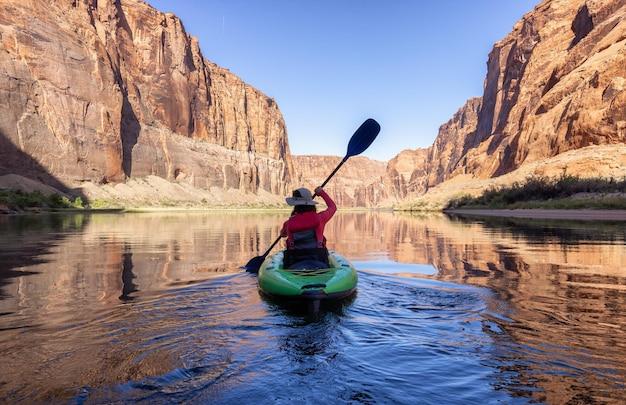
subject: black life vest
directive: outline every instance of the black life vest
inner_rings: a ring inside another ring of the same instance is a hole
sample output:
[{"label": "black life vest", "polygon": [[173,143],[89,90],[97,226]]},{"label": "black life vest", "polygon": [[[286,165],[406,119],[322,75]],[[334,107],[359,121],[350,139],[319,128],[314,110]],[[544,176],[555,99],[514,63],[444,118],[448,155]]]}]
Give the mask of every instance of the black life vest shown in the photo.
[{"label": "black life vest", "polygon": [[329,268],[328,251],[324,246],[322,242],[317,241],[315,230],[307,230],[293,233],[292,241],[284,252],[283,267],[290,269],[310,269]]},{"label": "black life vest", "polygon": [[320,248],[324,246],[323,241],[318,241],[316,235],[315,229],[311,229],[292,233],[292,237],[288,242],[287,249],[309,249]]}]

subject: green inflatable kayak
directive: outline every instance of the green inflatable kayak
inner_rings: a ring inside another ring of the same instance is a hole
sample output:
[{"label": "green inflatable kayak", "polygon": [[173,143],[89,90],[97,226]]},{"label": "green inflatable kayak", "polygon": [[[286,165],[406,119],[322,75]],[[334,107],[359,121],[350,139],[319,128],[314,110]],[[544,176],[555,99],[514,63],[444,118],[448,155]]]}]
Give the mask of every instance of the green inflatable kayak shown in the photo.
[{"label": "green inflatable kayak", "polygon": [[329,262],[332,267],[325,269],[305,270],[283,269],[283,253],[282,251],[267,257],[261,266],[258,275],[259,290],[264,294],[271,297],[293,300],[311,300],[315,301],[324,300],[337,300],[348,297],[355,292],[358,278],[356,270],[349,261],[334,252],[329,252]]}]

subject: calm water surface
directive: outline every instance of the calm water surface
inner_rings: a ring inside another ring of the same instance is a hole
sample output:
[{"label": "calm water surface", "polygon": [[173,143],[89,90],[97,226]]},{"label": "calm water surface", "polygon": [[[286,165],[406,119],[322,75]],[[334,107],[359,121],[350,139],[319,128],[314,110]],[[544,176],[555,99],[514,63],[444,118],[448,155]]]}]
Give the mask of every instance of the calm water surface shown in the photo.
[{"label": "calm water surface", "polygon": [[344,254],[359,268],[358,296],[343,305],[325,309],[318,319],[260,298],[255,277],[237,268],[269,245],[276,236],[285,214],[185,213],[0,217],[0,401],[18,402],[103,403],[137,400],[155,404],[182,401],[213,403],[475,403],[623,403],[626,393],[626,229],[625,224],[483,220],[384,213],[338,213],[326,231],[330,247]]}]

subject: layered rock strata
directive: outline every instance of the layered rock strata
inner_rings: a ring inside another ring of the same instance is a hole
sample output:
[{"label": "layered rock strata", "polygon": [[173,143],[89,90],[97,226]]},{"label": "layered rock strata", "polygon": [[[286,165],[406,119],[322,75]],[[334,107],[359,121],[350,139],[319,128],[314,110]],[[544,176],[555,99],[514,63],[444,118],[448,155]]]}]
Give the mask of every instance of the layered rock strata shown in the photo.
[{"label": "layered rock strata", "polygon": [[3,0],[0,9],[0,174],[15,173],[48,182],[41,174],[45,172],[67,184],[76,185],[86,182],[101,184],[123,182],[131,178],[153,175],[201,189],[236,190],[247,193],[265,192],[282,195],[293,174],[284,120],[275,102],[228,71],[206,60],[203,56],[197,40],[187,34],[180,20],[174,15],[160,12],[140,0],[83,0],[51,2]]},{"label": "layered rock strata", "polygon": [[516,24],[512,32],[495,46],[489,57],[487,78],[475,135],[468,144],[464,165],[469,172],[481,177],[497,176],[519,168],[522,164],[552,157],[564,152],[593,145],[626,143],[626,2],[622,0],[594,1],[548,0],[543,2]]},{"label": "layered rock strata", "polygon": [[[326,190],[340,207],[373,207],[388,196],[386,187],[382,184],[386,166],[384,162],[373,160],[365,157],[357,156],[349,159],[327,185]],[[312,190],[323,183],[326,178],[336,167],[340,162],[342,158],[334,156],[304,155],[294,155],[294,163],[300,183]]]},{"label": "layered rock strata", "polygon": [[[404,170],[402,175],[391,176],[396,195],[415,197],[423,194],[441,183],[444,188],[450,179],[461,178],[466,185],[474,182],[485,184],[485,179],[496,178],[508,173],[530,173],[524,166],[553,161],[556,156],[565,152],[574,153],[567,159],[574,160],[579,150],[582,158],[590,153],[588,148],[597,147],[596,151],[602,151],[601,145],[613,145],[617,150],[626,144],[626,0],[545,0],[519,21],[510,34],[496,44],[489,56],[483,96],[469,100],[450,121],[442,126],[433,145],[425,150],[404,151],[390,162],[388,170],[392,172],[398,161],[405,162],[415,160],[413,170]],[[580,164],[559,171],[544,167],[542,172],[556,172],[584,176],[620,176],[625,170],[617,160],[608,173],[605,167]]]}]

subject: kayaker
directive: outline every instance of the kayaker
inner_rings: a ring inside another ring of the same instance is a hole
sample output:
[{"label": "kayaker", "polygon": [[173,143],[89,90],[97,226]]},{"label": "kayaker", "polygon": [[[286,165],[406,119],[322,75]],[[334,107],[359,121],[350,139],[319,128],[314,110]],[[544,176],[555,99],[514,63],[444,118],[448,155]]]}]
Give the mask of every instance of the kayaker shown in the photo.
[{"label": "kayaker", "polygon": [[322,188],[318,187],[315,191],[316,195],[322,197],[328,208],[318,213],[316,207],[317,203],[308,188],[300,188],[293,191],[292,196],[286,198],[287,204],[294,207],[290,218],[285,222],[281,231],[281,236],[287,238],[283,266],[290,269],[316,269],[329,267],[328,252],[324,235],[324,227],[336,212],[336,206],[333,200]]}]

